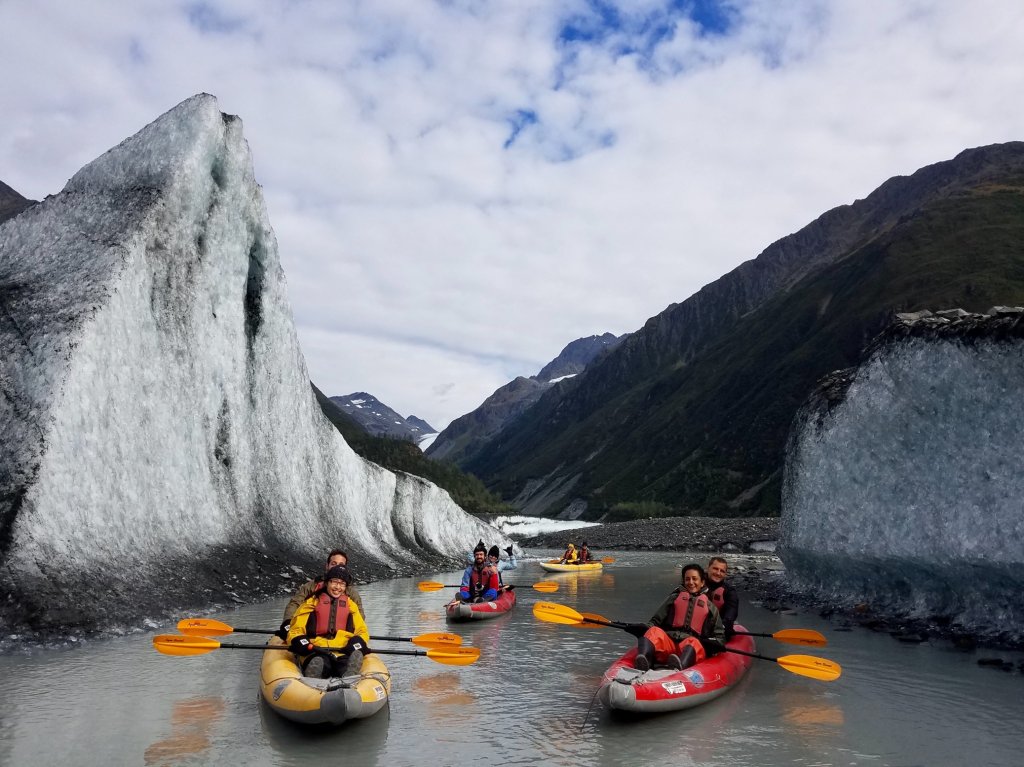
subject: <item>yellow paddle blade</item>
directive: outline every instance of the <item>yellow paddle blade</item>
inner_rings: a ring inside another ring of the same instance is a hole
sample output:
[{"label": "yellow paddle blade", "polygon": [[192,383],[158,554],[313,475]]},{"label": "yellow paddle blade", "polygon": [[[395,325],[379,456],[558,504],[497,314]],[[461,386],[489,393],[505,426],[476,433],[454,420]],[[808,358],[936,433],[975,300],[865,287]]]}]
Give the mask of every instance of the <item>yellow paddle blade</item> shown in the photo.
[{"label": "yellow paddle blade", "polygon": [[556,623],[566,625],[575,625],[583,622],[584,616],[571,608],[555,603],[541,601],[536,603],[533,608],[533,616],[541,621]]},{"label": "yellow paddle blade", "polygon": [[453,665],[460,666],[473,664],[479,659],[480,653],[480,649],[476,647],[453,647],[442,649],[430,649],[426,651],[426,657],[439,663],[446,665]]},{"label": "yellow paddle blade", "polygon": [[559,590],[559,584],[553,581],[542,581],[534,584],[532,588],[537,591],[547,593],[553,593]]},{"label": "yellow paddle blade", "polygon": [[839,664],[829,660],[813,656],[803,655],[790,655],[779,657],[776,661],[779,665],[793,673],[824,681],[834,681],[840,677],[842,670]]},{"label": "yellow paddle blade", "polygon": [[177,635],[159,635],[153,638],[153,643],[156,650],[166,655],[183,656],[201,655],[220,648],[221,643],[215,640],[196,637]]},{"label": "yellow paddle blade", "polygon": [[417,587],[420,591],[429,592],[437,591],[445,588],[445,585],[439,582],[428,581],[418,582]]},{"label": "yellow paddle blade", "polygon": [[600,561],[607,564],[611,564],[615,562],[617,560],[613,557],[608,556],[601,559]]},{"label": "yellow paddle blade", "polygon": [[827,646],[828,642],[826,637],[818,631],[805,629],[785,629],[776,632],[770,636],[775,639],[790,644],[797,645],[819,647]]},{"label": "yellow paddle blade", "polygon": [[444,632],[433,632],[431,633],[426,633],[410,638],[412,643],[421,647],[432,649],[445,649],[457,647],[461,645],[463,641],[462,637],[458,635]]},{"label": "yellow paddle blade", "polygon": [[228,624],[212,619],[191,618],[179,621],[177,625],[178,631],[185,635],[210,637],[227,635],[233,633],[234,628]]}]

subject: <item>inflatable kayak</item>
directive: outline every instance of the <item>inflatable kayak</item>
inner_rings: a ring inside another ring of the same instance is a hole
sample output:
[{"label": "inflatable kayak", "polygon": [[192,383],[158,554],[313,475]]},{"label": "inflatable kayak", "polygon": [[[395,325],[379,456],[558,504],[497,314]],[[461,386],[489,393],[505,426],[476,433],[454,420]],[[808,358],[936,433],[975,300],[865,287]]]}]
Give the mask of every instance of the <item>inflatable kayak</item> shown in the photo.
[{"label": "inflatable kayak", "polygon": [[[387,704],[390,691],[390,673],[378,655],[371,653],[365,655],[359,674],[352,673],[340,678],[322,679],[304,677],[293,655],[287,651],[264,651],[260,670],[262,697],[273,710],[284,718],[304,724],[324,724],[339,725],[349,720],[369,717],[381,710]],[[268,644],[280,646],[284,643],[278,638],[273,636]]]},{"label": "inflatable kayak", "polygon": [[[632,666],[637,651],[634,647],[617,660],[604,674],[599,694],[603,702],[612,709],[641,713],[658,713],[685,709],[714,700],[737,684],[747,671],[753,659],[736,653],[722,652],[682,671],[657,667],[643,673]],[[748,636],[735,636],[726,644],[729,648],[750,652],[755,652],[754,640]],[[737,630],[745,630],[737,624]]]},{"label": "inflatable kayak", "polygon": [[551,572],[580,572],[597,571],[603,568],[602,562],[598,561],[590,562],[583,564],[562,564],[559,559],[538,562],[544,570]]},{"label": "inflatable kayak", "polygon": [[488,602],[472,603],[453,602],[446,606],[446,617],[448,622],[465,622],[473,620],[483,620],[497,617],[510,611],[517,601],[513,588],[508,588],[500,594],[496,600]]}]

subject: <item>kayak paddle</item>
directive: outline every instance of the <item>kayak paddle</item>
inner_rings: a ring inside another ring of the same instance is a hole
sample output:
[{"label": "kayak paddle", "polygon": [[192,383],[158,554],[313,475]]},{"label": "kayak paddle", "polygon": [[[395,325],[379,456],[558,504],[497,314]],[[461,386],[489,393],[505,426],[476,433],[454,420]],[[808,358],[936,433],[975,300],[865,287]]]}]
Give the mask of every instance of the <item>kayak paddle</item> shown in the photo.
[{"label": "kayak paddle", "polygon": [[822,634],[814,630],[802,629],[784,629],[771,634],[742,631],[734,631],[734,634],[758,637],[772,638],[783,643],[795,645],[821,647],[827,646],[827,638]]},{"label": "kayak paddle", "polygon": [[[734,631],[734,634],[759,637],[772,638],[783,643],[804,646],[814,646],[823,647],[827,645],[827,640],[825,636],[815,630],[799,629],[784,629],[772,634],[741,631]],[[581,613],[585,619],[582,623],[573,624],[580,628],[597,628],[605,624],[611,625],[616,623],[601,615],[590,613]]]},{"label": "kayak paddle", "polygon": [[[417,588],[421,591],[426,592],[431,592],[438,591],[445,588],[461,588],[461,584],[444,584],[439,582],[427,581],[422,581],[417,584]],[[557,591],[559,586],[556,582],[550,581],[541,581],[531,585],[534,590],[545,593],[553,593]],[[506,589],[514,588],[514,585],[505,585]]]},{"label": "kayak paddle", "polygon": [[[824,681],[833,681],[841,676],[841,667],[835,662],[813,656],[797,655],[785,656],[778,658],[721,646],[724,651],[774,662],[793,673]],[[591,623],[616,628],[625,629],[629,624],[621,622],[605,620],[601,618],[589,618],[573,609],[556,603],[538,602],[533,606],[533,614],[539,620],[566,625],[577,625],[581,623]]]},{"label": "kayak paddle", "polygon": [[[212,637],[223,636],[233,633],[243,633],[269,635],[277,634],[275,630],[232,627],[225,623],[212,619],[193,618],[180,621],[177,626],[178,631],[185,635],[191,636]],[[378,636],[371,635],[370,639],[374,641],[406,641],[427,649],[442,649],[462,645],[462,636],[445,632],[433,632],[410,637]]]},{"label": "kayak paddle", "polygon": [[[292,651],[288,645],[271,645],[222,643],[212,639],[179,635],[158,635],[152,640],[156,650],[166,655],[181,656],[201,655],[219,649],[239,649]],[[384,655],[401,655],[424,656],[444,665],[469,665],[475,663],[480,655],[480,649],[475,647],[452,647],[443,649],[415,650],[391,650],[371,649],[370,653]],[[319,648],[327,650],[331,648]]]}]

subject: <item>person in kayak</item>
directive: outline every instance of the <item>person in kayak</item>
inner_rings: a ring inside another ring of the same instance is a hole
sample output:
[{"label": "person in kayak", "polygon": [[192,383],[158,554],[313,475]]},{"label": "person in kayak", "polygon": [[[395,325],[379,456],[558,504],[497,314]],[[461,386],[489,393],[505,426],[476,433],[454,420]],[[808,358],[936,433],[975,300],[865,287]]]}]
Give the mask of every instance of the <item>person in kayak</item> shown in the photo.
[{"label": "person in kayak", "polygon": [[[299,588],[286,605],[283,617],[284,619],[277,633],[282,640],[286,640],[290,627],[291,620],[298,608],[316,592],[323,584],[323,578],[317,578],[306,582]],[[335,548],[329,552],[324,569],[325,573],[335,566],[348,567],[348,555],[343,550]],[[349,599],[357,604],[361,612],[363,608],[360,595],[355,585],[350,583],[346,592]]]},{"label": "person in kayak", "polygon": [[368,629],[357,604],[346,595],[352,577],[346,567],[334,566],[326,572],[322,585],[310,598],[303,602],[293,616],[287,640],[292,651],[299,657],[304,676],[326,678],[341,676],[350,668],[357,673],[361,667],[364,652],[370,652],[368,645]]},{"label": "person in kayak", "polygon": [[[512,570],[517,568],[517,562],[514,553],[514,549],[511,544],[503,550],[508,554],[509,559],[506,561],[500,560],[500,551],[497,545],[492,545],[487,552],[487,562],[491,566],[498,572],[500,581],[503,581],[501,573],[508,570]],[[467,562],[471,564],[475,562],[475,550],[466,553]],[[476,546],[484,546],[483,540],[480,540]]]},{"label": "person in kayak", "polygon": [[578,555],[574,543],[570,541],[567,546],[566,550],[561,558],[560,563],[565,564],[578,564]]},{"label": "person in kayak", "polygon": [[464,602],[475,602],[492,601],[497,597],[500,581],[497,571],[487,563],[487,551],[482,541],[477,544],[474,550],[474,563],[467,567],[462,578],[458,599]]},{"label": "person in kayak", "polygon": [[738,617],[738,594],[735,588],[725,580],[728,574],[728,564],[724,558],[715,556],[710,559],[707,570],[707,592],[712,601],[718,609],[724,626],[726,641],[734,636],[734,625]]},{"label": "person in kayak", "polygon": [[641,671],[649,670],[655,662],[677,669],[684,669],[719,651],[724,640],[724,627],[718,611],[706,592],[704,570],[699,564],[687,564],[682,569],[682,585],[672,592],[647,623],[626,624],[625,629],[638,638],[637,655],[633,665]]},{"label": "person in kayak", "polygon": [[517,563],[514,555],[514,551],[511,545],[505,549],[509,556],[509,560],[505,561],[500,561],[500,552],[497,545],[492,545],[487,554],[487,563],[497,573],[499,581],[499,589],[505,589],[502,572],[510,570],[516,569]]},{"label": "person in kayak", "polygon": [[583,541],[579,551],[578,560],[578,564],[586,564],[592,561],[592,558],[589,550],[587,541]]}]

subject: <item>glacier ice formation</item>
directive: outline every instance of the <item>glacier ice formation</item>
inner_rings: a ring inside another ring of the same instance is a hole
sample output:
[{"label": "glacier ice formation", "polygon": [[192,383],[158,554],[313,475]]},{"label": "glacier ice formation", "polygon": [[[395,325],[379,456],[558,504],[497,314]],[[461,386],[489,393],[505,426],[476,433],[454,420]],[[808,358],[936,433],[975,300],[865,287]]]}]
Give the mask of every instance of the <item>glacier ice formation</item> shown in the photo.
[{"label": "glacier ice formation", "polygon": [[823,383],[796,417],[787,452],[779,549],[792,585],[844,606],[865,603],[878,613],[937,621],[939,625],[1015,642],[1024,638],[1024,434],[1024,310],[949,322],[932,319],[898,322],[875,343],[861,367],[837,374]]},{"label": "glacier ice formation", "polygon": [[499,533],[463,512],[442,489],[416,477],[392,473],[358,457],[318,409],[296,335],[275,240],[238,117],[221,114],[214,96],[193,96],[79,171],[60,192],[0,226],[0,531],[0,620],[10,628],[94,627],[219,600],[227,589],[238,602],[280,585],[291,561],[311,564],[336,544],[349,549],[354,565],[402,572],[460,554],[478,539],[497,540]]}]

